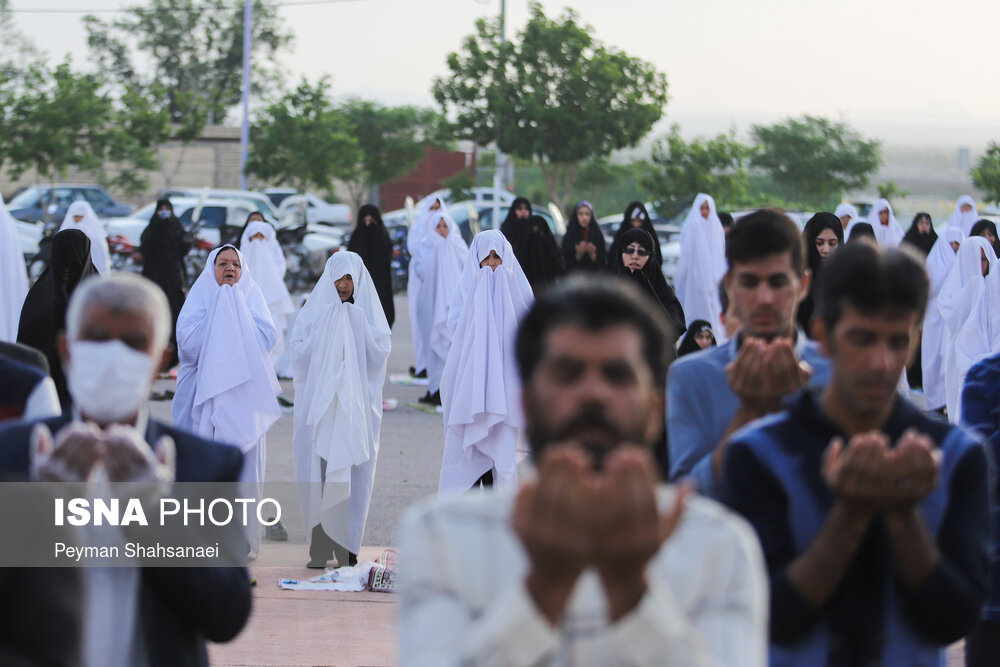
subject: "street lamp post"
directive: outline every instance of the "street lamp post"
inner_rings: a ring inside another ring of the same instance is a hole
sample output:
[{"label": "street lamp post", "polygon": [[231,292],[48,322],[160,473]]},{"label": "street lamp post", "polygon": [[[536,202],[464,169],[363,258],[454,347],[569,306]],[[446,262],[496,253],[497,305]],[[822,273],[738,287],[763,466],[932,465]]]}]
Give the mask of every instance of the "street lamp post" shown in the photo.
[{"label": "street lamp post", "polygon": [[243,112],[240,141],[240,188],[245,191],[247,187],[246,165],[248,160],[249,144],[249,107],[251,60],[252,0],[245,0],[244,5],[243,59],[242,98],[242,108]]},{"label": "street lamp post", "polygon": [[[499,219],[500,195],[503,185],[505,162],[505,158],[499,147],[499,131],[496,140],[495,163],[495,171],[493,181],[493,205],[492,224],[494,229],[499,229],[500,223]],[[505,0],[500,0],[500,45],[503,45],[505,41]]]}]

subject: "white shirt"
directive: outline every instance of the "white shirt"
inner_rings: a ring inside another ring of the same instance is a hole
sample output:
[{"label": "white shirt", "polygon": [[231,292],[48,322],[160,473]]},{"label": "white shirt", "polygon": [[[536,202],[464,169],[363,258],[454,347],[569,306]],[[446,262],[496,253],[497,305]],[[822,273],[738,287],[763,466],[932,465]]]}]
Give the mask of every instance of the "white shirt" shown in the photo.
[{"label": "white shirt", "polygon": [[[515,494],[494,492],[440,500],[417,506],[405,516],[401,532],[400,665],[509,665],[683,665],[756,666],[766,664],[768,587],[762,554],[755,534],[746,522],[710,499],[690,497],[678,528],[647,566],[648,591],[637,607],[613,625],[609,624],[604,590],[596,572],[588,569],[579,579],[557,628],[552,626],[537,609],[523,582],[530,566],[522,545],[509,524]],[[662,512],[673,504],[673,488],[662,486],[657,494]]]}]

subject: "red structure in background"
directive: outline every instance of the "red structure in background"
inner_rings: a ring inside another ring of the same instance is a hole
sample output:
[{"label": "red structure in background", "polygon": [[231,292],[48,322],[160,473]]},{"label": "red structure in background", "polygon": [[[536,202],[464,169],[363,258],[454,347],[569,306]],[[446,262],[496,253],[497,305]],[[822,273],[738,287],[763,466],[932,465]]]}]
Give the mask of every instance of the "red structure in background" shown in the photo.
[{"label": "red structure in background", "polygon": [[473,152],[455,151],[444,151],[431,147],[426,152],[424,159],[406,176],[394,182],[380,185],[379,190],[382,211],[388,211],[404,208],[407,195],[416,201],[428,194],[443,187],[440,182],[465,170],[470,170],[474,179],[476,164],[476,155],[474,147]]}]

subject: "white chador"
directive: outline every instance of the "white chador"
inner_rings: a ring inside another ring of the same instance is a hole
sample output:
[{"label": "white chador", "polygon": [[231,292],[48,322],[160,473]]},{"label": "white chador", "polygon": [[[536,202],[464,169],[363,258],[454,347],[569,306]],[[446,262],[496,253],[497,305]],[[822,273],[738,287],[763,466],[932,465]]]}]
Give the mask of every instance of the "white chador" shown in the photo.
[{"label": "white chador", "polygon": [[927,257],[926,268],[929,280],[929,289],[928,302],[922,329],[921,347],[922,382],[926,409],[935,410],[945,406],[946,394],[944,385],[943,350],[942,339],[945,333],[944,322],[937,304],[937,298],[944,280],[956,257],[956,252],[952,246],[953,242],[961,244],[965,237],[962,231],[956,227],[948,227],[940,234]]},{"label": "white chador", "polygon": [[445,207],[444,201],[438,197],[432,197],[423,202],[423,206],[408,232],[407,237],[407,250],[410,255],[410,260],[408,266],[408,280],[407,287],[409,315],[414,348],[415,368],[418,372],[426,369],[425,343],[420,334],[420,316],[417,297],[422,283],[421,276],[421,242],[427,232],[434,230],[427,226],[433,212],[430,207],[436,203],[441,210]]},{"label": "white chador", "polygon": [[[268,354],[277,340],[277,333],[261,291],[253,279],[243,256],[234,246],[227,245],[210,252],[205,268],[191,288],[177,320],[177,342],[180,365],[172,408],[174,425],[213,440],[239,446],[245,455],[240,481],[253,486],[259,498],[265,467],[266,433],[282,414],[276,397],[281,391]],[[215,265],[217,256],[226,249],[236,252],[243,267],[235,285],[220,285],[216,278]],[[258,528],[248,530],[252,553],[259,550],[260,532]]]},{"label": "white chador", "polygon": [[945,331],[942,340],[942,351],[947,409],[950,422],[957,423],[960,415],[961,379],[958,367],[957,340],[959,332],[971,313],[973,306],[983,290],[985,283],[982,273],[982,256],[992,266],[997,259],[993,248],[985,238],[974,236],[964,240],[938,294],[937,302],[944,324]]},{"label": "white chador", "polygon": [[[391,345],[390,331],[377,291],[360,255],[344,251],[333,254],[302,310],[297,315],[290,341],[294,367],[295,401],[293,447],[307,536],[311,541],[312,528],[320,523],[329,537],[356,555],[360,549],[374,481],[383,409],[382,392]],[[353,302],[342,300],[334,282],[349,274],[354,283]]]},{"label": "white chador", "polygon": [[960,329],[955,343],[957,367],[960,387],[964,387],[966,376],[971,367],[983,359],[1000,351],[1000,259],[991,265],[989,273],[985,278],[983,288],[973,304],[969,315]]},{"label": "white chador", "polygon": [[[440,380],[451,343],[451,337],[448,325],[448,312],[455,295],[468,249],[455,222],[442,210],[433,213],[426,223],[427,230],[418,243],[420,288],[417,294],[418,326],[423,343],[428,380],[428,390],[432,394],[440,388]],[[449,234],[445,238],[435,229],[442,220],[447,224]]]},{"label": "white chador", "polygon": [[[878,245],[889,247],[898,246],[903,240],[905,233],[902,227],[895,217],[891,205],[887,199],[879,198],[871,209],[867,221],[872,226]],[[882,225],[879,215],[881,211],[888,211],[888,225]],[[852,224],[847,231],[846,238],[850,238],[850,232],[854,225]]]},{"label": "white chador", "polygon": [[[254,279],[262,292],[278,334],[278,339],[270,354],[271,362],[276,365],[285,348],[285,334],[288,318],[295,310],[291,298],[284,282],[287,265],[283,251],[277,240],[275,231],[271,224],[261,221],[251,221],[241,237],[240,247],[248,265],[252,268]],[[258,234],[264,235],[263,239],[253,239]]]},{"label": "white chador", "polygon": [[2,301],[0,301],[0,341],[7,342],[16,341],[21,310],[28,288],[27,273],[17,233],[16,222],[9,213],[0,195],[0,282],[0,290],[2,290]]},{"label": "white chador", "polygon": [[[479,233],[473,240],[465,262],[458,293],[452,305],[449,318],[453,339],[441,381],[441,394],[444,413],[445,443],[439,489],[441,494],[467,491],[486,472],[493,471],[494,487],[512,488],[517,486],[517,464],[527,453],[522,434],[524,424],[520,401],[521,388],[516,368],[514,346],[518,322],[534,301],[533,292],[506,238],[497,229]],[[503,263],[495,269],[479,266],[493,250]]]},{"label": "white chador", "polygon": [[[725,335],[720,323],[721,305],[718,295],[719,283],[727,269],[725,254],[725,234],[712,197],[699,192],[682,227],[680,242],[680,252],[676,281],[677,293],[684,311],[687,325],[699,319],[711,322],[716,339],[724,341]],[[702,205],[707,202],[709,209],[707,218],[701,211]]]},{"label": "white chador", "polygon": [[[111,271],[110,253],[107,238],[107,232],[89,203],[82,201],[75,201],[69,206],[59,231],[70,229],[79,229],[87,235],[91,243],[91,258],[95,268],[102,275],[109,275]],[[74,220],[74,216],[83,216],[79,222]]]},{"label": "white chador", "polygon": [[[970,195],[963,195],[958,198],[954,209],[948,221],[948,228],[959,228],[965,236],[969,236],[972,228],[979,219],[979,215],[975,205],[975,201]],[[972,207],[967,211],[963,211],[961,207],[966,206]]]}]

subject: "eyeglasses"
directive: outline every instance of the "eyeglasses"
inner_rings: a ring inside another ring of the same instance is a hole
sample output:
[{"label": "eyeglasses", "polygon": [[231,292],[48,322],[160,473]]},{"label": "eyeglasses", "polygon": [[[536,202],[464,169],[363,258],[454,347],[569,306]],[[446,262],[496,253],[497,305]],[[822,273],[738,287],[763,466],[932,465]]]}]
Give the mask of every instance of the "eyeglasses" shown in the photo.
[{"label": "eyeglasses", "polygon": [[627,248],[622,251],[622,255],[637,255],[640,257],[648,257],[651,253],[643,247],[639,247],[637,248]]}]

